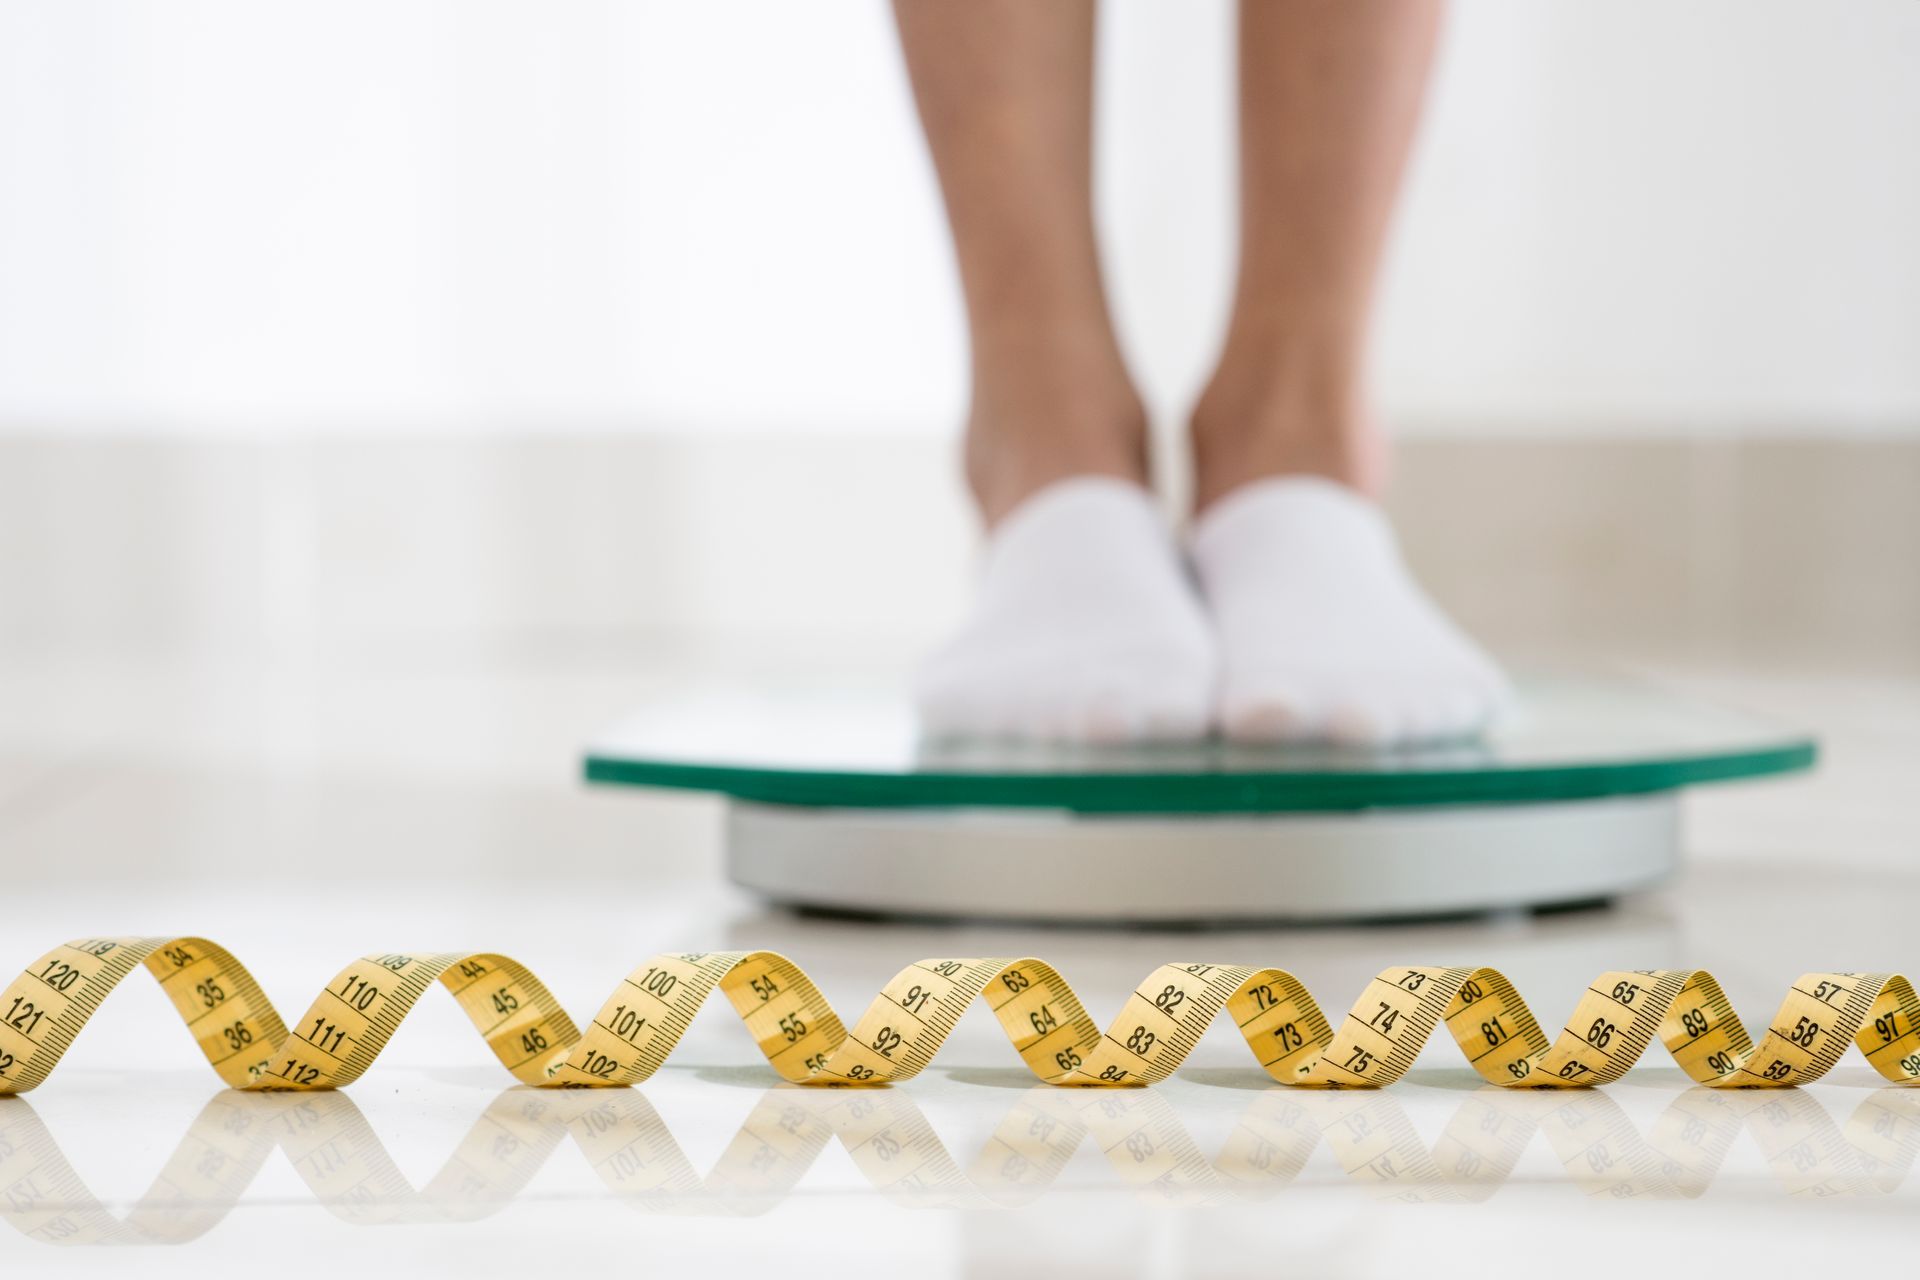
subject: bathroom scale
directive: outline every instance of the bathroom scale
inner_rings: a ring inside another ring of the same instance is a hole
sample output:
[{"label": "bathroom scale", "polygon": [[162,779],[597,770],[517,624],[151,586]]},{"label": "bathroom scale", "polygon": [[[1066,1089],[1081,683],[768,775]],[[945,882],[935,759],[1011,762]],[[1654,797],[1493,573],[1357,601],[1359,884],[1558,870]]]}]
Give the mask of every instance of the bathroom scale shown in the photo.
[{"label": "bathroom scale", "polygon": [[695,692],[640,708],[588,745],[583,770],[589,783],[708,792],[725,800],[725,867],[735,882],[783,904],[844,913],[1034,921],[1187,923],[1396,919],[1595,904],[1667,879],[1680,863],[1680,794],[1689,786],[1808,770],[1818,751],[1811,737],[1644,683],[1592,678],[1523,681],[1514,714],[1481,738],[1387,749],[1222,743],[1110,746],[922,739],[904,702],[834,687],[786,693]]}]

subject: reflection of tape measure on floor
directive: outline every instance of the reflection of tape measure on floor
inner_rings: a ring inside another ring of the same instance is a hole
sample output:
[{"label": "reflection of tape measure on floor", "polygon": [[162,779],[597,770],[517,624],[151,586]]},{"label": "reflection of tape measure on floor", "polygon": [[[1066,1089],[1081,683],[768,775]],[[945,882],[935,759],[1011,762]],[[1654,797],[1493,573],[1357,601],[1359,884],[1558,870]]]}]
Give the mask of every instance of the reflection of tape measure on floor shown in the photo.
[{"label": "reflection of tape measure on floor", "polygon": [[1684,1090],[1643,1126],[1604,1091],[1467,1092],[1431,1142],[1422,1136],[1393,1093],[1255,1090],[1230,1133],[1207,1154],[1163,1091],[1029,1089],[1018,1094],[986,1139],[952,1150],[906,1091],[824,1091],[778,1087],[764,1090],[706,1171],[695,1165],[643,1091],[504,1091],[490,1101],[435,1173],[416,1188],[347,1093],[219,1093],[206,1103],[143,1194],[126,1206],[100,1201],[25,1100],[0,1101],[0,1219],[28,1238],[55,1245],[184,1243],[205,1235],[242,1202],[276,1148],[327,1213],[355,1225],[475,1221],[506,1209],[564,1143],[572,1143],[616,1202],[646,1213],[741,1215],[768,1212],[795,1191],[830,1141],[837,1140],[868,1184],[903,1207],[987,1209],[1024,1207],[1049,1194],[1074,1153],[1091,1143],[1117,1178],[1152,1205],[1218,1205],[1267,1199],[1296,1185],[1321,1145],[1348,1180],[1393,1203],[1483,1202],[1505,1184],[1538,1134],[1582,1194],[1623,1199],[1697,1198],[1709,1188],[1743,1130],[1783,1190],[1796,1197],[1874,1196],[1898,1192],[1920,1150],[1920,1092],[1875,1090],[1842,1122],[1811,1092]]},{"label": "reflection of tape measure on floor", "polygon": [[109,990],[141,963],[159,980],[221,1079],[240,1089],[325,1089],[349,1084],[367,1070],[417,999],[437,980],[452,993],[501,1063],[523,1084],[555,1087],[629,1085],[657,1071],[713,988],[723,991],[774,1070],[789,1082],[822,1085],[884,1084],[924,1069],[968,1005],[984,999],[1034,1075],[1053,1085],[1127,1086],[1156,1083],[1173,1073],[1222,1010],[1231,1019],[1268,1075],[1283,1084],[1326,1088],[1382,1086],[1403,1076],[1436,1025],[1443,1023],[1484,1080],[1509,1087],[1583,1087],[1617,1080],[1657,1036],[1692,1080],[1713,1087],[1780,1087],[1814,1081],[1833,1067],[1853,1041],[1884,1078],[1902,1083],[1920,1076],[1920,1001],[1906,978],[1889,974],[1815,973],[1798,980],[1756,1046],[1714,979],[1703,971],[1655,970],[1603,973],[1583,995],[1560,1037],[1550,1041],[1505,977],[1488,968],[1396,967],[1374,978],[1339,1025],[1330,1024],[1298,979],[1278,969],[1204,964],[1164,964],[1136,989],[1104,1035],[1054,968],[1036,959],[925,959],[898,972],[849,1032],[810,979],[793,962],[771,952],[662,954],[628,974],[582,1034],[541,981],[511,958],[487,953],[367,956],[343,968],[290,1031],[245,968],[226,950],[201,938],[127,938],[67,943],[37,960],[0,995],[0,1093],[20,1093],[41,1084]]}]

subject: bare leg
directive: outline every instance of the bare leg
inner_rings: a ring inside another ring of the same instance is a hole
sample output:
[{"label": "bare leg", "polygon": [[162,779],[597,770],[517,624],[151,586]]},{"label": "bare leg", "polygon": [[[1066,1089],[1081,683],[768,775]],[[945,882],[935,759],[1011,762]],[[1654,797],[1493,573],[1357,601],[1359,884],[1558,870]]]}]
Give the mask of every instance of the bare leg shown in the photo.
[{"label": "bare leg", "polygon": [[972,336],[972,404],[966,435],[967,476],[992,537],[974,609],[960,631],[922,670],[915,692],[922,730],[930,736],[1000,736],[1110,741],[1198,737],[1206,731],[1214,679],[1213,643],[1160,512],[1147,490],[1145,418],[1112,332],[1096,254],[1091,204],[1091,118],[1094,0],[895,0],[902,41],[951,221]]},{"label": "bare leg", "polygon": [[1441,10],[1440,0],[1289,0],[1285,3],[1242,2],[1240,21],[1241,200],[1242,222],[1239,284],[1228,335],[1217,371],[1194,413],[1195,501],[1201,512],[1241,484],[1267,476],[1312,473],[1376,496],[1383,479],[1384,447],[1364,402],[1362,383],[1370,304],[1380,254],[1421,103]]},{"label": "bare leg", "polygon": [[894,0],[903,49],[947,205],[968,313],[973,360],[972,403],[966,436],[967,477],[986,521],[995,524],[1026,497],[1051,482],[1078,475],[1101,475],[1142,483],[1146,478],[1144,414],[1114,339],[1099,271],[1091,208],[1091,108],[1094,0]]},{"label": "bare leg", "polygon": [[1384,446],[1363,398],[1364,358],[1374,280],[1435,41],[1439,0],[1244,0],[1241,7],[1242,235],[1239,287],[1218,370],[1193,414],[1197,519],[1190,547],[1219,645],[1221,678],[1214,721],[1230,736],[1250,740],[1330,738],[1375,743],[1458,737],[1484,728],[1506,697],[1502,674],[1423,593],[1402,562],[1391,528],[1373,501],[1383,482]]}]

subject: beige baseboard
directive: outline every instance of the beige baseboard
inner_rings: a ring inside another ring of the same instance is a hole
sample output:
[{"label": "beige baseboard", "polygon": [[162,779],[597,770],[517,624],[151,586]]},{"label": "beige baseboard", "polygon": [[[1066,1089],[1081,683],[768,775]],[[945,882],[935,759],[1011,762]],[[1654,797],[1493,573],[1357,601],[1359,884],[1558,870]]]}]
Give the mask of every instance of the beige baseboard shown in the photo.
[{"label": "beige baseboard", "polygon": [[[859,652],[907,653],[939,633],[962,607],[974,535],[944,441],[714,435],[336,436],[257,442],[186,437],[0,435],[0,651],[86,649],[315,654],[527,649],[561,653],[643,642],[843,646]],[[1560,654],[1665,653],[1920,665],[1920,440],[1499,438],[1410,439],[1401,448],[1392,503],[1411,557],[1436,595],[1495,646]]]},{"label": "beige baseboard", "polygon": [[1463,438],[1409,442],[1393,501],[1409,552],[1434,591],[1471,625],[1510,644],[1600,649],[1642,646],[1667,652],[1920,663],[1920,440],[1721,439],[1516,441]]}]

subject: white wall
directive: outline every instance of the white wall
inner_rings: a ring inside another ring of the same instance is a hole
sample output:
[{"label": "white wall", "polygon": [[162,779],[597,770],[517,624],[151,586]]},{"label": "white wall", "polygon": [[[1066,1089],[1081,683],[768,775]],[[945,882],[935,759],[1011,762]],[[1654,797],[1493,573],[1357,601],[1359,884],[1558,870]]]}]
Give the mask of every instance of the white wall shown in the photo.
[{"label": "white wall", "polygon": [[[443,426],[946,430],[959,411],[963,350],[939,211],[882,5],[341,0],[306,5],[245,0],[0,2],[0,425],[259,431]],[[1382,318],[1380,385],[1392,415],[1419,428],[1920,432],[1920,11],[1911,0],[1715,0],[1679,6],[1652,0],[1467,0],[1457,10],[1398,240]],[[1228,6],[1119,0],[1106,27],[1101,192],[1126,334],[1156,404],[1177,411],[1213,348],[1230,256]]]}]

